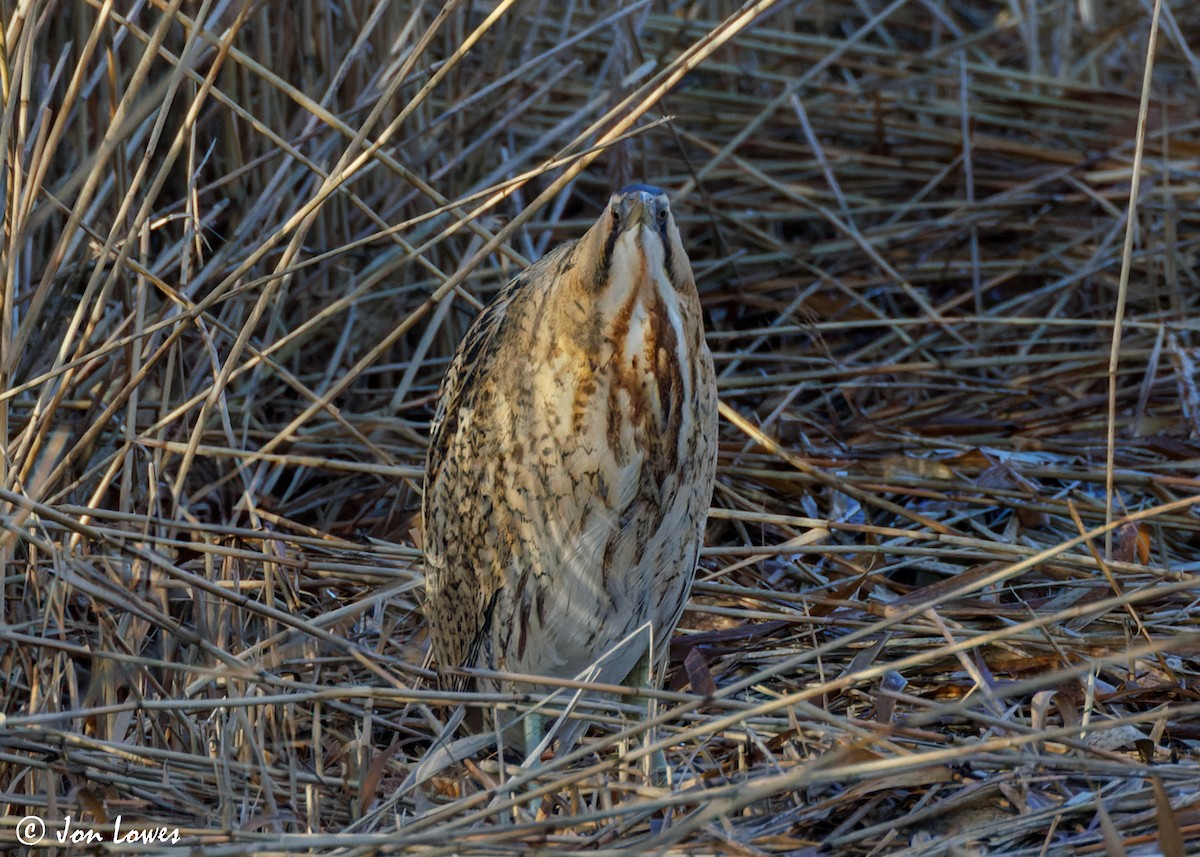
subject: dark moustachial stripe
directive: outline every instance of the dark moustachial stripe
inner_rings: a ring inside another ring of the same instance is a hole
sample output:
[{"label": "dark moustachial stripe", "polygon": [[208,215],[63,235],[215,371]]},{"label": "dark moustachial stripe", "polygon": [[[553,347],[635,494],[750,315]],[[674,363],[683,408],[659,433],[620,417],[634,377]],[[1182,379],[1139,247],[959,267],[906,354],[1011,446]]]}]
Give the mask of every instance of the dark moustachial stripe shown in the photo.
[{"label": "dark moustachial stripe", "polygon": [[613,253],[616,242],[622,232],[622,224],[612,221],[605,243],[593,280],[593,286],[596,291],[602,290],[607,282]]},{"label": "dark moustachial stripe", "polygon": [[673,251],[672,245],[667,234],[667,220],[658,225],[660,238],[663,249],[664,266],[672,285],[678,288],[676,280],[676,272],[674,264]]}]

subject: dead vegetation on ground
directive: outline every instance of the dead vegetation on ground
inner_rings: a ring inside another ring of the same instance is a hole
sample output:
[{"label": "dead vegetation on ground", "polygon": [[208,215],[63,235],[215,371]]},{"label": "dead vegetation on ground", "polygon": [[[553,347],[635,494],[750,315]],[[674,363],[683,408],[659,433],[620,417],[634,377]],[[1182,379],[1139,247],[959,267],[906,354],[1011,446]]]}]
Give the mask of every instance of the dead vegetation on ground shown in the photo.
[{"label": "dead vegetation on ground", "polygon": [[[776,2],[376,3],[2,1],[3,316],[0,320],[0,681],[0,843],[15,844],[23,815],[112,831],[112,825],[180,828],[179,853],[408,853],[985,854],[1186,854],[1200,849],[1200,275],[1200,5],[1182,2]],[[706,553],[653,732],[674,772],[669,787],[647,782],[637,700],[599,711],[586,749],[529,773],[486,752],[401,788],[461,698],[429,683],[414,520],[428,419],[445,361],[481,303],[526,262],[586,228],[613,187],[634,178],[667,187],[694,261],[721,383],[723,448]]]}]

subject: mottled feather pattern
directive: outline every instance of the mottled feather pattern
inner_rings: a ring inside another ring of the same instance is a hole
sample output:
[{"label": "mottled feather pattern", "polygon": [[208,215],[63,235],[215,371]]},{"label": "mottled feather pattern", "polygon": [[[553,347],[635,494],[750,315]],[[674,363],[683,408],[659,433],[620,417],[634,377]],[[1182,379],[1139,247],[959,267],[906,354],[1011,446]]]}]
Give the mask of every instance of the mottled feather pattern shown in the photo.
[{"label": "mottled feather pattern", "polygon": [[[561,245],[507,285],[473,323],[447,370],[431,435],[423,504],[428,616],[435,655],[441,668],[472,667],[572,679],[640,628],[651,629],[658,664],[686,602],[702,541],[715,470],[717,426],[715,376],[704,338],[697,290],[664,194],[645,185],[617,192],[596,224],[579,241]],[[643,634],[603,659],[595,680],[621,682],[647,650],[650,634]],[[481,690],[516,688],[481,681]]]}]

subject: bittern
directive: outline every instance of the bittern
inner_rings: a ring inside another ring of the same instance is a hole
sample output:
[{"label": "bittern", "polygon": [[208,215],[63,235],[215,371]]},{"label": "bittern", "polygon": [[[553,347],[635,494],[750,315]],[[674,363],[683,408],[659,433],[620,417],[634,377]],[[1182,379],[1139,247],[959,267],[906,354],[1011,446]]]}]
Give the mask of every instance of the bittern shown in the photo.
[{"label": "bittern", "polygon": [[[717,447],[717,396],[712,358],[706,344],[694,275],[663,190],[636,183],[613,194],[603,214],[580,239],[560,245],[508,283],[474,321],[459,346],[442,383],[426,461],[423,507],[428,622],[435,656],[441,669],[463,667],[564,678],[586,675],[595,682],[635,684],[661,678],[670,635],[682,614],[697,566],[714,479]],[[528,691],[530,686],[482,678],[475,684],[480,691]]]}]

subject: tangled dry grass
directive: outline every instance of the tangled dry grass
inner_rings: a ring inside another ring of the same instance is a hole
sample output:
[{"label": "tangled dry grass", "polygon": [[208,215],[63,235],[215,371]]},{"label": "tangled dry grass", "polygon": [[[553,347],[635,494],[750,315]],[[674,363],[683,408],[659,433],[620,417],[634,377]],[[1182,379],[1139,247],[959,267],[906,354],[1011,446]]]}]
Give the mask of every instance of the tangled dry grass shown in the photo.
[{"label": "tangled dry grass", "polygon": [[[113,853],[112,826],[181,829],[176,853],[457,853],[1181,855],[1200,852],[1200,60],[1200,4],[1145,0],[764,2],[386,3],[3,0],[3,317],[0,321],[0,683],[0,843],[15,846],[22,816],[92,826]],[[427,422],[446,358],[480,304],[523,263],[585,228],[613,186],[638,177],[668,188],[695,262],[722,387],[722,452],[708,548],[652,731],[635,699],[597,711],[588,747],[530,772],[483,751],[416,784],[410,776],[456,706],[532,702],[437,693],[428,681],[415,519]],[[646,779],[641,762],[660,746],[674,772],[668,786]]]}]

